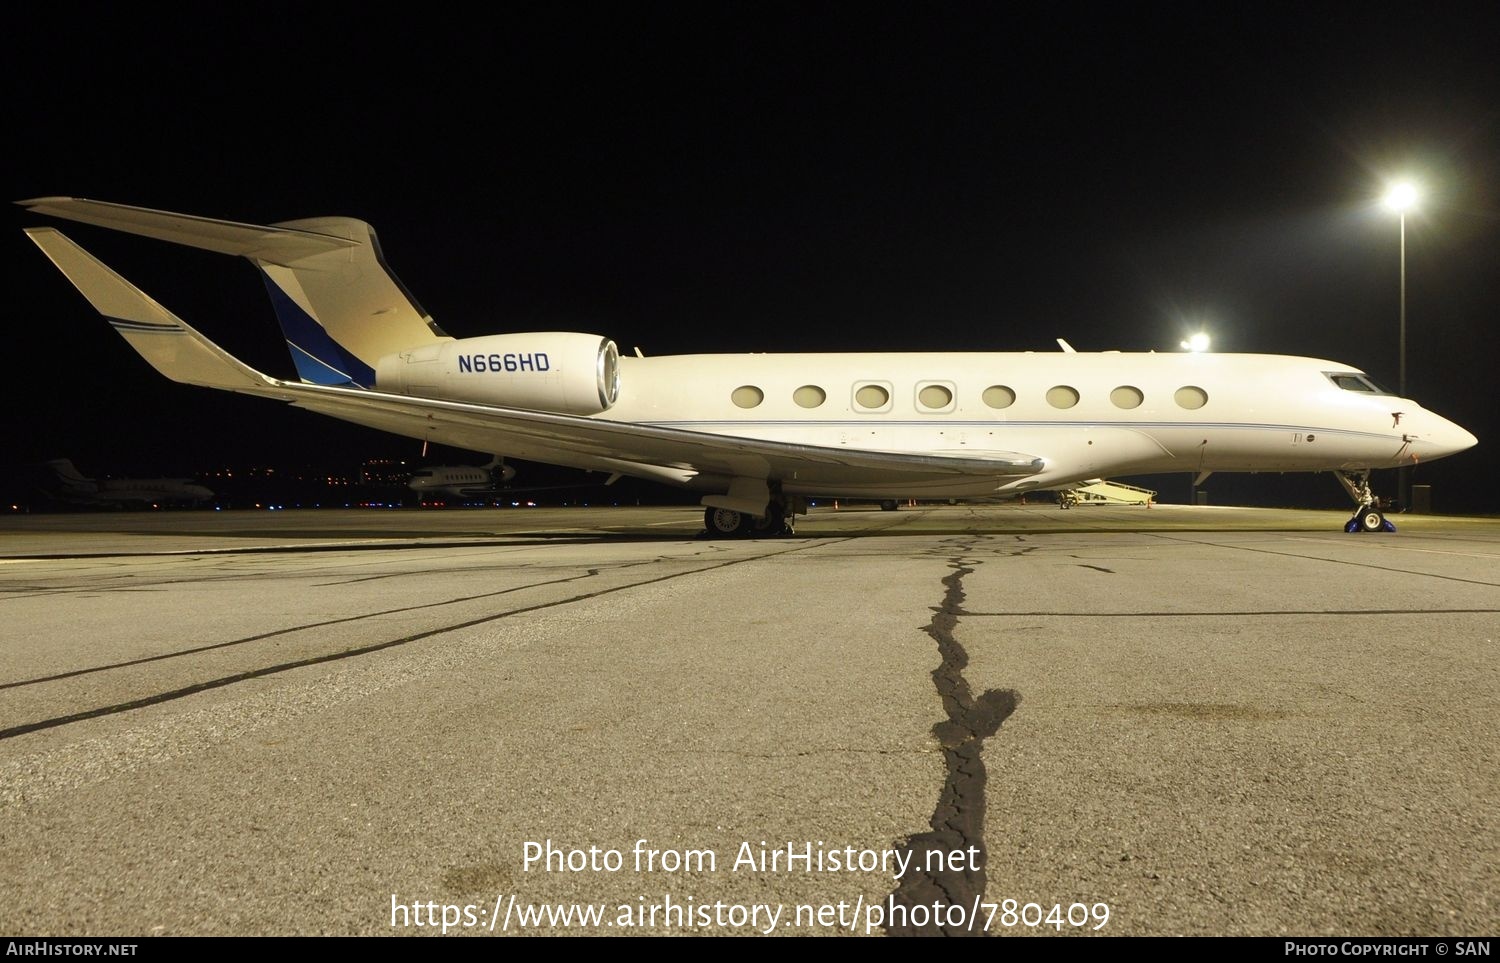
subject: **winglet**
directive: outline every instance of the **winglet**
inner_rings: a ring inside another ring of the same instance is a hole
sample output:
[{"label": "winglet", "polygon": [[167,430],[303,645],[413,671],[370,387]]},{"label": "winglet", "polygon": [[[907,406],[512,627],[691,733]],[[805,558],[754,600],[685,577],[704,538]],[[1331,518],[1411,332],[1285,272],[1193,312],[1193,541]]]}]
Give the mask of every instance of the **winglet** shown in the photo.
[{"label": "winglet", "polygon": [[28,236],[81,293],[146,361],[168,378],[183,383],[233,390],[243,390],[273,386],[277,382],[238,361],[53,227],[24,229]]}]

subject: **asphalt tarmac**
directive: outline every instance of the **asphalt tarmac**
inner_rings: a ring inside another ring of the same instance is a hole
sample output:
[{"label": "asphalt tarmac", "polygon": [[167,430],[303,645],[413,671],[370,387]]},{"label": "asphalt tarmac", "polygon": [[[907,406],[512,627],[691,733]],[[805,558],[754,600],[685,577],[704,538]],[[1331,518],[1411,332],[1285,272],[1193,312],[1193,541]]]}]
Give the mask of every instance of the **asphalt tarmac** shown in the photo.
[{"label": "asphalt tarmac", "polygon": [[0,517],[0,932],[22,935],[748,933],[1494,935],[1500,924],[1500,518],[1400,517],[1395,535],[1344,535],[1342,514],[1200,507],[936,506],[892,512],[818,509],[790,538],[705,541],[698,513],[681,508],[226,512]]}]

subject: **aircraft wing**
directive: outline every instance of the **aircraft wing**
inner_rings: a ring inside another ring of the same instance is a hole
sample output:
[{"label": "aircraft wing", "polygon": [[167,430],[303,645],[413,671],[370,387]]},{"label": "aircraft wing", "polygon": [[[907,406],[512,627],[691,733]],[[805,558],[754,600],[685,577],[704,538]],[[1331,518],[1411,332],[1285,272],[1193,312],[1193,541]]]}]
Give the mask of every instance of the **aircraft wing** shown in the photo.
[{"label": "aircraft wing", "polygon": [[1043,468],[1042,460],[1021,454],[963,458],[805,445],[558,414],[412,397],[348,388],[285,384],[286,400],[311,410],[402,435],[424,437],[430,425],[442,424],[450,436],[465,439],[461,446],[480,451],[502,450],[514,458],[557,463],[559,454],[570,456],[562,463],[613,470],[622,462],[653,466],[687,475],[706,474],[787,480],[834,487],[899,472],[909,483],[961,475],[995,477],[1034,474]]},{"label": "aircraft wing", "polygon": [[1045,466],[1042,459],[1022,453],[993,452],[978,458],[821,446],[724,435],[646,424],[401,395],[361,388],[285,382],[256,371],[227,353],[54,228],[30,228],[25,232],[136,351],[161,373],[175,381],[278,399],[322,414],[414,438],[426,438],[440,429],[447,442],[478,451],[503,451],[512,457],[588,469],[634,473],[685,481],[697,474],[788,481],[835,490],[844,485],[890,481],[893,473],[910,485],[962,476],[997,479],[1037,473]]}]

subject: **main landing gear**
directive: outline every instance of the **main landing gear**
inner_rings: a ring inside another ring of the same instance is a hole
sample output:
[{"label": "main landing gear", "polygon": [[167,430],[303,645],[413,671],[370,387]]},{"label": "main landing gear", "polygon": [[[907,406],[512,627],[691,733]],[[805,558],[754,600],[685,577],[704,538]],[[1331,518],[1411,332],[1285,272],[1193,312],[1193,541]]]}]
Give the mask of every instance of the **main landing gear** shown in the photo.
[{"label": "main landing gear", "polygon": [[786,507],[778,503],[771,503],[765,516],[757,516],[735,510],[710,507],[705,510],[704,522],[707,538],[763,538],[787,536],[793,534],[793,517],[786,513]]},{"label": "main landing gear", "polygon": [[1396,527],[1384,516],[1385,503],[1374,495],[1369,485],[1369,470],[1354,471],[1336,471],[1335,475],[1357,504],[1356,512],[1344,526],[1345,533],[1367,533],[1396,532]]}]

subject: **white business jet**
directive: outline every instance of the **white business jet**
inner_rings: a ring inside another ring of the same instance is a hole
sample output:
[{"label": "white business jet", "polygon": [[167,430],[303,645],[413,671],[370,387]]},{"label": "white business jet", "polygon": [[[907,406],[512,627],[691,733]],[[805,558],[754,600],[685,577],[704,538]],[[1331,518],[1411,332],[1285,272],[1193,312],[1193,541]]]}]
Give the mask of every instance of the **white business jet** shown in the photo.
[{"label": "white business jet", "polygon": [[423,500],[441,498],[456,499],[494,499],[505,495],[508,491],[501,486],[515,477],[517,471],[513,466],[503,465],[498,455],[484,466],[431,466],[418,469],[410,477],[406,486]]},{"label": "white business jet", "polygon": [[246,258],[261,271],[301,380],[271,378],[232,357],[54,228],[29,228],[26,233],[138,353],[172,380],[281,400],[312,411],[433,443],[677,485],[703,493],[706,528],[714,536],[783,534],[813,495],[876,499],[996,497],[1069,487],[1092,478],[1165,472],[1333,472],[1359,506],[1348,530],[1388,529],[1369,483],[1370,471],[1444,457],[1477,444],[1474,435],[1410,400],[1393,396],[1348,364],[1300,357],[1198,353],[1024,353],[884,353],[621,356],[612,340],[592,333],[530,332],[457,339],[447,336],[386,267],[373,228],[358,219],[325,217],[258,226],[81,199],[54,196],[19,202],[31,211]]},{"label": "white business jet", "polygon": [[43,490],[49,495],[66,503],[108,508],[157,507],[163,505],[197,505],[215,498],[213,491],[192,479],[184,478],[119,478],[107,479],[89,478],[81,474],[70,459],[53,459],[44,465],[54,481]]}]

